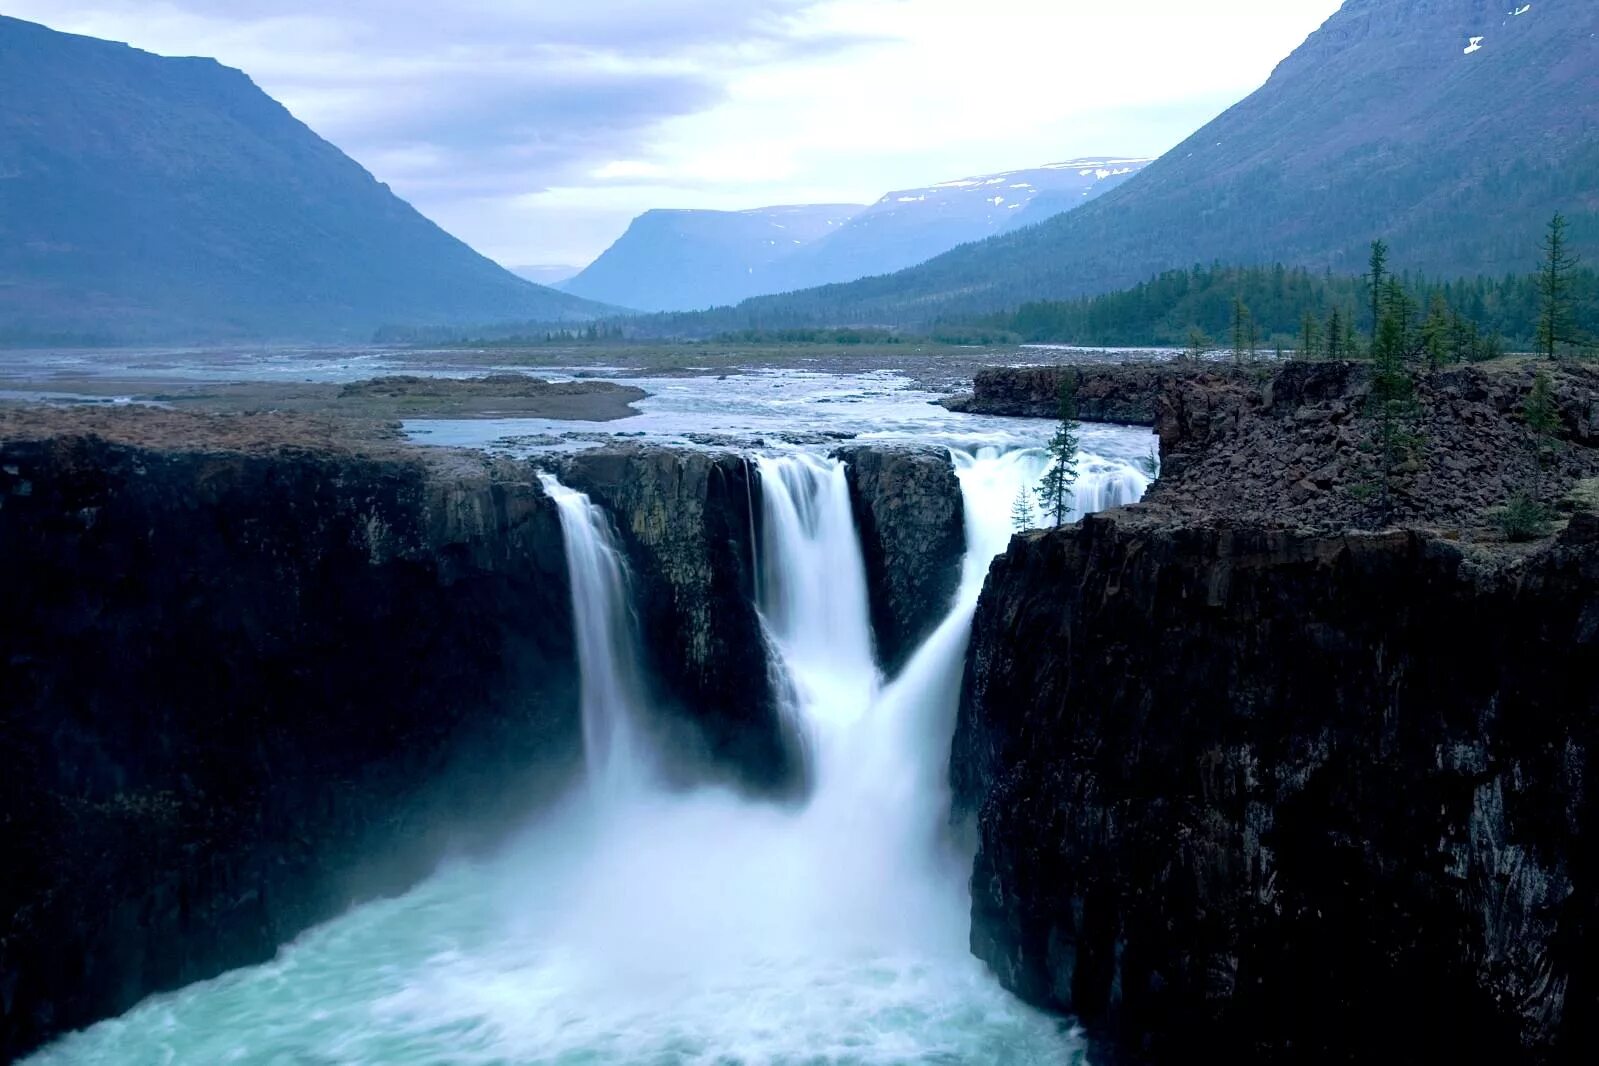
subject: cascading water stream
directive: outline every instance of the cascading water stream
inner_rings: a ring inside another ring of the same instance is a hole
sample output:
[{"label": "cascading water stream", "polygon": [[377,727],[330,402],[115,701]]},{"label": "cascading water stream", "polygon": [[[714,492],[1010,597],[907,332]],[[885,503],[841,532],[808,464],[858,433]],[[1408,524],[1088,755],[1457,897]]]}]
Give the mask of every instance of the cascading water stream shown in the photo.
[{"label": "cascading water stream", "polygon": [[844,464],[805,452],[780,457],[758,456],[764,537],[757,553],[762,563],[759,606],[769,640],[787,676],[794,705],[789,713],[807,734],[813,748],[813,774],[832,768],[840,736],[868,710],[880,687],[880,676],[873,654],[864,563],[852,513]]},{"label": "cascading water stream", "polygon": [[541,483],[558,508],[571,587],[575,638],[579,664],[581,715],[586,772],[590,788],[601,802],[615,802],[641,788],[646,776],[642,747],[634,736],[645,708],[637,637],[629,601],[625,565],[612,537],[609,517],[584,494],[563,485],[550,473],[540,474]]},{"label": "cascading water stream", "polygon": [[[966,507],[968,549],[958,592],[946,617],[898,676],[885,683],[873,659],[865,577],[842,463],[805,453],[761,458],[760,607],[771,644],[794,694],[790,711],[812,737],[814,794],[798,811],[752,803],[718,790],[668,794],[653,783],[639,725],[648,718],[624,568],[605,517],[585,497],[546,478],[545,487],[560,509],[572,589],[591,802],[573,803],[538,820],[514,849],[492,862],[452,865],[402,898],[365,905],[289,944],[274,961],[164,995],[44,1050],[33,1066],[314,1062],[333,1064],[732,1063],[1068,1063],[1080,1060],[1083,1046],[1064,1021],[1033,1011],[1004,992],[967,950],[966,870],[943,840],[948,749],[970,619],[990,560],[1009,540],[1011,504],[1042,472],[1047,458],[1035,450],[954,454]],[[1084,455],[1076,497],[1080,511],[1129,502],[1143,492],[1144,478],[1127,463]]]}]

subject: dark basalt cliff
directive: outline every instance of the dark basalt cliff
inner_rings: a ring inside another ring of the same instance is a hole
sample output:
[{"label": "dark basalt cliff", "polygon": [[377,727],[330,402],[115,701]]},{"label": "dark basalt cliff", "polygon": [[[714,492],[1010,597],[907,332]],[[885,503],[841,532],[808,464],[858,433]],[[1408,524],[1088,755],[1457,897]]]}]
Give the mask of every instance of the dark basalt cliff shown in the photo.
[{"label": "dark basalt cliff", "polygon": [[962,492],[948,451],[944,448],[851,446],[836,453],[847,465],[851,500],[866,567],[872,619],[879,661],[892,677],[945,617],[957,589],[966,546]]},{"label": "dark basalt cliff", "polygon": [[646,652],[668,720],[661,725],[674,733],[664,746],[680,753],[698,748],[704,759],[688,773],[713,765],[733,770],[744,785],[758,791],[786,791],[798,786],[802,769],[797,738],[791,736],[780,714],[754,598],[754,553],[759,498],[758,473],[737,454],[654,447],[626,446],[581,453],[562,463],[562,480],[591,496],[611,514],[631,564],[635,602]]},{"label": "dark basalt cliff", "polygon": [[973,950],[1028,1000],[1072,1011],[1160,1061],[1183,1058],[1196,1046],[1237,1061],[1570,1060],[1591,1044],[1599,974],[1599,800],[1591,783],[1599,769],[1599,552],[1593,520],[1522,566],[1482,568],[1458,547],[1405,531],[1340,536],[1153,526],[1124,515],[1018,540],[993,571],[977,615],[952,767],[959,804],[978,813],[981,843],[973,874]]},{"label": "dark basalt cliff", "polygon": [[[1594,473],[1594,373],[1578,367],[1550,367],[1562,423],[1557,456],[1540,467],[1519,415],[1532,370],[1519,367],[1444,371],[1420,383],[1419,416],[1428,447],[1398,478],[1394,528],[1349,531],[1368,516],[1348,491],[1360,478],[1364,371],[1345,365],[1298,364],[1254,375],[1174,380],[1156,402],[1166,470],[1145,503],[1059,530],[1018,536],[992,570],[975,618],[950,769],[959,813],[976,815],[972,946],[1006,985],[1033,1002],[1075,1012],[1110,1041],[1107,1054],[1169,1062],[1204,1056],[1237,1061],[1590,1061],[1599,1033],[1599,585],[1599,521],[1577,480]],[[1504,545],[1485,518],[1517,486],[1542,484],[1546,498],[1566,497],[1557,535],[1529,545]],[[1312,493],[1298,467],[1326,471]]]},{"label": "dark basalt cliff", "polygon": [[[0,553],[7,585],[0,604],[0,1060],[22,1052],[52,1034],[125,1010],[145,995],[267,958],[288,938],[363,898],[402,889],[429,871],[447,847],[487,842],[572,774],[580,748],[568,588],[558,516],[527,468],[445,453],[426,464],[413,453],[363,454],[323,442],[244,447],[226,440],[183,446],[14,430],[0,445]],[[254,426],[249,420],[192,421],[179,434],[194,441],[201,426]]]}]

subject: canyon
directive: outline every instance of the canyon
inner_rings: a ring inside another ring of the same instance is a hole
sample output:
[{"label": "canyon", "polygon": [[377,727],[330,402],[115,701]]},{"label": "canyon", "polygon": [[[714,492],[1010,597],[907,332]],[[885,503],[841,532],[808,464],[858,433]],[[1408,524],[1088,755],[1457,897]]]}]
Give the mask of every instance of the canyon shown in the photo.
[{"label": "canyon", "polygon": [[1343,364],[987,370],[969,402],[1047,416],[1068,372],[1082,412],[1155,427],[1162,473],[1145,497],[1085,480],[1074,525],[1017,534],[989,569],[971,539],[1008,507],[1020,470],[988,486],[995,458],[889,441],[809,449],[804,464],[711,449],[622,443],[530,461],[351,434],[317,418],[96,408],[0,414],[0,546],[13,592],[0,605],[3,851],[29,857],[0,900],[0,1054],[15,1055],[160,993],[267,960],[291,939],[363,901],[405,892],[445,861],[500,851],[584,775],[581,676],[563,517],[541,478],[555,477],[602,514],[625,570],[650,714],[641,723],[674,795],[708,788],[794,815],[756,838],[818,833],[834,848],[900,771],[868,761],[840,778],[835,749],[860,740],[790,712],[817,691],[797,665],[816,629],[787,629],[783,546],[826,512],[852,546],[832,564],[839,582],[858,564],[867,630],[845,677],[890,720],[909,702],[951,700],[950,720],[915,741],[941,780],[916,785],[912,837],[941,793],[971,876],[970,947],[1003,986],[1034,1005],[1080,1017],[1106,1057],[1173,1061],[1195,1048],[1270,1062],[1440,1053],[1575,1062],[1591,1046],[1599,888],[1590,859],[1599,600],[1599,519],[1591,510],[1599,381],[1581,366],[1554,367],[1561,455],[1543,471],[1562,507],[1548,537],[1510,546],[1491,533],[1498,497],[1536,469],[1519,416],[1530,368],[1458,368],[1424,381],[1422,418],[1438,447],[1406,473],[1393,522],[1372,522],[1348,490],[1360,480],[1363,371]]}]

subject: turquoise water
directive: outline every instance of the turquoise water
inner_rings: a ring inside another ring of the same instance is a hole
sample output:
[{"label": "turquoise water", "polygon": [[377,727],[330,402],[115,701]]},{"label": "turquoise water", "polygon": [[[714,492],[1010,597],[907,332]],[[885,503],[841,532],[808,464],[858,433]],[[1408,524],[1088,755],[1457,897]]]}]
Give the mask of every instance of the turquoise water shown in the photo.
[{"label": "turquoise water", "polygon": [[507,855],[491,863],[450,867],[403,897],[362,906],[296,940],[270,962],[151,999],[127,1014],[63,1039],[28,1061],[30,1066],[167,1064],[268,1066],[594,1064],[1021,1064],[1081,1061],[1082,1044],[1067,1022],[1032,1010],[1004,992],[965,948],[964,893],[878,883],[862,874],[848,840],[831,841],[806,813],[754,807],[718,793],[649,803],[602,819],[575,807],[535,828]]}]

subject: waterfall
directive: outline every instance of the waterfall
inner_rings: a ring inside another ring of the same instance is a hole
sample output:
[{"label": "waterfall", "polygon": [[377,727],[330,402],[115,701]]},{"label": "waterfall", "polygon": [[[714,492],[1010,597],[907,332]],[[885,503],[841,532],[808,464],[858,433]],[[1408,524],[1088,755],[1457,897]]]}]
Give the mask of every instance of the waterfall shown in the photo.
[{"label": "waterfall", "polygon": [[[760,459],[764,511],[762,615],[795,694],[792,713],[813,738],[815,789],[806,818],[856,843],[855,869],[869,865],[884,882],[902,886],[935,873],[928,866],[949,861],[938,845],[948,808],[947,761],[973,613],[992,559],[1004,550],[1012,533],[1012,506],[1019,493],[1031,495],[1050,463],[1044,449],[1003,450],[991,448],[951,452],[963,497],[967,543],[958,590],[945,617],[894,680],[884,685],[871,654],[870,617],[860,548],[850,509],[843,463],[806,454]],[[1081,453],[1071,518],[1140,499],[1149,480],[1129,463]]]},{"label": "waterfall", "polygon": [[581,718],[588,783],[597,798],[613,800],[636,791],[648,776],[636,732],[644,706],[640,650],[623,556],[615,543],[608,515],[583,493],[570,489],[548,473],[539,475],[544,488],[558,508],[571,589],[575,640],[579,662]]},{"label": "waterfall", "polygon": [[791,714],[816,745],[830,749],[844,730],[866,712],[881,683],[873,654],[865,568],[850,503],[845,465],[837,459],[801,453],[777,457],[761,456],[756,460],[761,479],[763,542],[758,553],[762,563],[758,605],[772,647],[780,660],[791,690]]},{"label": "waterfall", "polygon": [[[761,459],[760,610],[798,722],[813,735],[813,793],[800,809],[754,802],[719,788],[675,792],[657,786],[639,729],[646,705],[626,571],[608,520],[583,494],[542,478],[560,513],[571,583],[590,794],[542,814],[516,845],[491,861],[456,863],[403,897],[368,904],[296,940],[271,963],[182,989],[44,1051],[32,1066],[143,1062],[204,1066],[245,1055],[250,1061],[426,1062],[955,1062],[975,1064],[1084,1061],[1080,1037],[1006,993],[969,951],[968,861],[944,837],[948,751],[971,618],[989,563],[1009,540],[1012,503],[1037,483],[1048,456],[1034,449],[953,454],[966,510],[967,552],[958,591],[946,616],[900,674],[885,684],[874,661],[863,563],[841,462],[803,454]],[[1083,455],[1077,511],[1132,500],[1143,488],[1142,476],[1127,463]]]}]

